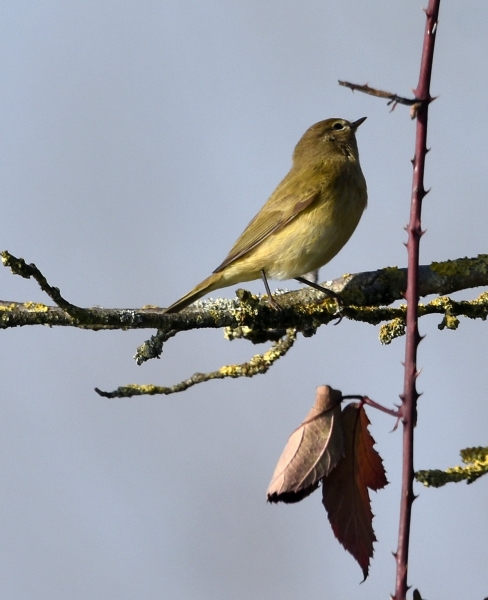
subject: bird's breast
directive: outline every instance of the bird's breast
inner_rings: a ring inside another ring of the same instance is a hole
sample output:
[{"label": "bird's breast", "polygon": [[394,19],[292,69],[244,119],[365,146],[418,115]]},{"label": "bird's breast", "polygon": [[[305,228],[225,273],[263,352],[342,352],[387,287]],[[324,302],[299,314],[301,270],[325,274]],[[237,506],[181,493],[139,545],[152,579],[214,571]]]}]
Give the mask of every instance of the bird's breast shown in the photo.
[{"label": "bird's breast", "polygon": [[281,230],[270,236],[262,248],[263,256],[267,253],[267,264],[266,273],[273,279],[290,279],[318,269],[330,261],[348,241],[358,224],[367,202],[366,185],[360,171],[358,176],[352,175],[349,181],[340,181],[335,185],[325,185],[320,198],[308,208],[298,215]]}]

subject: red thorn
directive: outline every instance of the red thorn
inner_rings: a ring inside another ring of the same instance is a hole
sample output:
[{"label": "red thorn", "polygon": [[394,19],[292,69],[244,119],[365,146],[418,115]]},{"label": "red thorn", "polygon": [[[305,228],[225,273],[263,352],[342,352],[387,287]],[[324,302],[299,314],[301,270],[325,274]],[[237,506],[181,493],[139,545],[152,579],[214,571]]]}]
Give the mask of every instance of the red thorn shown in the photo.
[{"label": "red thorn", "polygon": [[404,419],[403,418],[403,416],[400,410],[400,413],[397,419],[393,428],[390,433],[392,433],[396,431],[398,427],[400,420]]}]

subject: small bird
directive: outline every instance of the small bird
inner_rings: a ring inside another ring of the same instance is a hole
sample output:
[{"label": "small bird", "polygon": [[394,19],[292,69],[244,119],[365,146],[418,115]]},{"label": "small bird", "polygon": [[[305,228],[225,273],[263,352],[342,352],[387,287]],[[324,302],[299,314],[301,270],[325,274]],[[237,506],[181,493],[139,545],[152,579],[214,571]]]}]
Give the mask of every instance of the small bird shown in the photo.
[{"label": "small bird", "polygon": [[316,270],[330,261],[344,246],[356,228],[367,203],[367,188],[365,179],[361,170],[355,132],[367,117],[352,122],[337,118],[328,119],[312,125],[305,133],[295,147],[291,169],[238,239],[225,260],[220,264],[210,276],[165,310],[164,313],[177,313],[211,291],[244,282],[262,278],[271,302],[276,305],[270,293],[267,278],[280,280],[293,279],[311,285],[302,275]]}]

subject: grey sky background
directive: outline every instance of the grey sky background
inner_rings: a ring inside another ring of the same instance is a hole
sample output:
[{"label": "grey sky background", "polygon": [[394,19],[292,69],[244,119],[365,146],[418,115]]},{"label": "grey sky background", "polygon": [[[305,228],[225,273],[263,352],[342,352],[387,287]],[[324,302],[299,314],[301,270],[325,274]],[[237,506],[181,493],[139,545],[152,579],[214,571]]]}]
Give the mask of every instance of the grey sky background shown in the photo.
[{"label": "grey sky background", "polygon": [[[146,304],[169,305],[219,265],[232,244],[288,170],[294,145],[308,126],[327,117],[369,118],[357,133],[361,159],[369,190],[369,206],[350,244],[321,272],[321,279],[406,263],[404,226],[408,217],[415,126],[402,106],[390,114],[384,102],[338,87],[338,78],[369,84],[407,96],[417,82],[424,23],[421,3],[347,0],[242,2],[171,0],[57,2],[17,1],[0,6],[0,191],[2,199],[1,247],[36,264],[70,301],[81,306],[136,307]],[[246,360],[266,348],[223,341],[221,331],[184,333],[167,343],[162,359],[137,368],[131,355],[151,332],[102,333],[34,328],[2,332],[0,427],[0,597],[6,600],[171,599],[295,600],[299,598],[386,598],[393,590],[398,521],[401,435],[387,415],[367,411],[391,484],[372,498],[378,540],[369,578],[362,586],[360,569],[333,537],[318,492],[296,506],[268,506],[264,494],[283,445],[312,405],[316,386],[325,382],[347,393],[365,393],[385,405],[396,403],[403,384],[404,339],[382,348],[375,328],[345,321],[303,340],[264,377],[202,384],[177,397],[101,400],[92,388],[111,389],[130,382],[170,385],[195,373]],[[440,97],[431,107],[426,185],[433,189],[424,201],[421,263],[486,253],[486,182],[488,113],[486,107],[488,4],[470,0],[442,3],[431,92]],[[459,463],[459,448],[487,444],[487,323],[462,320],[458,332],[438,331],[438,316],[421,320],[420,398],[416,468],[443,468]],[[434,491],[416,486],[409,581],[429,599],[484,598],[488,593],[487,479]],[[0,270],[1,299],[47,301],[35,284]],[[482,290],[470,290],[455,297],[473,298]],[[246,287],[262,292],[259,281]]]}]

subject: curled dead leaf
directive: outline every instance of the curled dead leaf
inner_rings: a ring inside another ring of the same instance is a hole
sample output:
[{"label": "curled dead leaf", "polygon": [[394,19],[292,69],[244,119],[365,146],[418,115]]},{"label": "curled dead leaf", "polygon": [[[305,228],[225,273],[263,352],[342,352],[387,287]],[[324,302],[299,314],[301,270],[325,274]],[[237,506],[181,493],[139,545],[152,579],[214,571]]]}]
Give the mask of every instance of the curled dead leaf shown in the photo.
[{"label": "curled dead leaf", "polygon": [[323,477],[329,474],[344,454],[344,439],[341,418],[341,409],[342,393],[324,385],[317,388],[315,401],[314,405],[303,422],[291,435],[274,471],[267,493],[268,502],[280,502],[291,503],[300,501],[314,491]]}]

